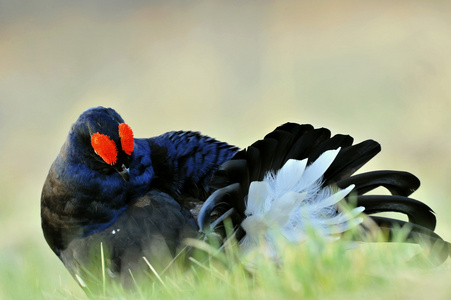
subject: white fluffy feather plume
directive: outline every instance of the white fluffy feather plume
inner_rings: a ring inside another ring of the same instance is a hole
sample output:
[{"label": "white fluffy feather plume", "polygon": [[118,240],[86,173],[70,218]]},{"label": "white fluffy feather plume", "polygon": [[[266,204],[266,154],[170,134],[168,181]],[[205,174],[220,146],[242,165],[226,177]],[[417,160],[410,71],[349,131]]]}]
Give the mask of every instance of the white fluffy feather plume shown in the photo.
[{"label": "white fluffy feather plume", "polygon": [[285,164],[276,174],[268,173],[262,182],[252,182],[249,189],[246,211],[246,219],[242,222],[242,227],[247,232],[241,243],[244,250],[250,250],[261,242],[265,243],[266,250],[270,252],[271,256],[277,256],[275,241],[282,237],[291,242],[300,243],[306,239],[308,232],[312,231],[327,239],[336,239],[335,234],[342,233],[361,223],[363,219],[357,216],[363,211],[364,207],[358,207],[348,211],[341,210],[338,203],[352,191],[354,184],[342,190],[335,187],[321,187],[323,176],[338,154],[340,149],[325,151],[312,165],[306,166],[308,160],[288,160]]}]

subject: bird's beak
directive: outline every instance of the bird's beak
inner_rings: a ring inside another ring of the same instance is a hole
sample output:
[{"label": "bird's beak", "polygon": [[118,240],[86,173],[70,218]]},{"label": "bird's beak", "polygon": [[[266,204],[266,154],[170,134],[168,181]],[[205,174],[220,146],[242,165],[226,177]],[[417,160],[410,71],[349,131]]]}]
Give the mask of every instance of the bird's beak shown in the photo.
[{"label": "bird's beak", "polygon": [[122,167],[122,171],[117,170],[119,171],[118,172],[125,181],[128,182],[130,179],[129,168],[126,168],[126,167],[123,163]]}]

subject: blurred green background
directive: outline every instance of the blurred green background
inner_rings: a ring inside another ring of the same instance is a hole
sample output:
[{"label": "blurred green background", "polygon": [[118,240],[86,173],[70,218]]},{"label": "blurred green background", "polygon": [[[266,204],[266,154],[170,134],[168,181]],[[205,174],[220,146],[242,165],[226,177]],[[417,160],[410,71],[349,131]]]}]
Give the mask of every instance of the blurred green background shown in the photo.
[{"label": "blurred green background", "polygon": [[438,214],[438,234],[451,241],[451,173],[451,134],[449,130],[451,107],[451,1],[191,1],[62,1],[0,0],[0,145],[1,149],[0,184],[2,195],[0,202],[0,277],[6,289],[20,289],[16,279],[28,277],[47,295],[45,280],[60,281],[60,286],[77,289],[62,265],[45,244],[40,227],[40,192],[48,170],[63,143],[70,126],[84,109],[98,105],[114,107],[134,130],[136,137],[149,137],[171,130],[196,130],[243,148],[283,122],[290,121],[331,128],[333,133],[349,133],[358,141],[371,138],[381,142],[383,151],[364,169],[398,169],[411,171],[421,179],[422,187],[412,196],[429,204]]}]

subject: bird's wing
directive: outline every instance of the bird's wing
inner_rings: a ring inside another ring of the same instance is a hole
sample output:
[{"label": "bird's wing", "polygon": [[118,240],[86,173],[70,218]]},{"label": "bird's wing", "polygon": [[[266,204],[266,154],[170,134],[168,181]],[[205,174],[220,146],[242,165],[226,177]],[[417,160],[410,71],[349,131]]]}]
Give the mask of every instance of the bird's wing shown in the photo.
[{"label": "bird's wing", "polygon": [[208,192],[208,184],[213,174],[220,165],[227,161],[237,152],[238,148],[236,147],[201,134],[197,132],[187,131],[176,131],[166,133],[162,135],[148,140],[150,145],[152,164],[156,176],[152,180],[152,187],[168,193],[184,205],[184,200],[189,199],[205,200]]}]

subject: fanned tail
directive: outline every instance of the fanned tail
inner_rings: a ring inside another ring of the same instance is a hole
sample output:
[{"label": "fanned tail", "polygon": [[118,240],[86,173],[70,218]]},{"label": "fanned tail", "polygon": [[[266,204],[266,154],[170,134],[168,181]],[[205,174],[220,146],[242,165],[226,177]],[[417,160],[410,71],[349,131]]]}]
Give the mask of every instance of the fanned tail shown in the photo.
[{"label": "fanned tail", "polygon": [[[359,224],[364,229],[369,231],[368,225],[361,222],[359,215],[362,211],[371,218],[376,226],[389,233],[387,239],[392,242],[394,228],[405,227],[410,229],[405,241],[429,245],[428,249],[433,249],[428,257],[435,265],[445,261],[449,253],[449,244],[434,232],[436,221],[433,211],[425,204],[409,197],[420,185],[419,180],[410,173],[398,171],[376,171],[353,175],[360,168],[375,156],[380,150],[380,145],[372,139],[353,145],[353,138],[347,135],[336,135],[332,137],[329,130],[324,128],[315,129],[310,125],[300,125],[292,123],[286,123],[245,149],[236,154],[233,159],[222,165],[213,177],[210,186],[216,190],[204,204],[198,216],[198,222],[201,232],[220,232],[220,222],[214,222],[215,228],[211,226],[213,220],[225,215],[230,217],[236,230],[236,237],[244,247],[250,247],[257,236],[262,236],[269,241],[276,232],[288,240],[298,242],[304,240],[306,230],[312,226],[327,237],[346,231]],[[382,212],[396,212],[407,215],[409,222],[373,215]],[[352,199],[356,199],[356,208],[350,211],[342,211],[339,204]],[[392,195],[365,195],[378,187],[385,187]]]}]

